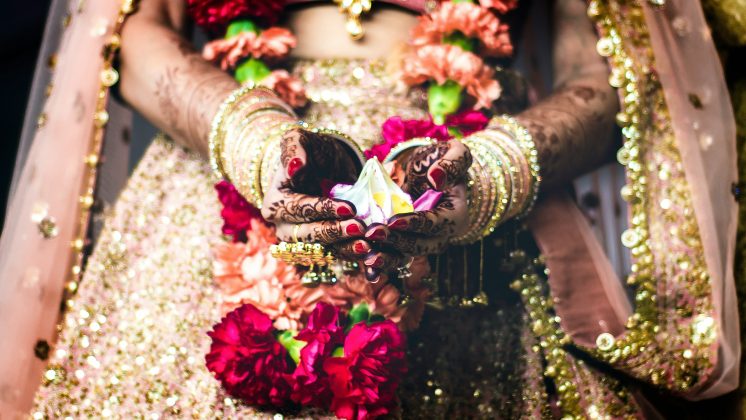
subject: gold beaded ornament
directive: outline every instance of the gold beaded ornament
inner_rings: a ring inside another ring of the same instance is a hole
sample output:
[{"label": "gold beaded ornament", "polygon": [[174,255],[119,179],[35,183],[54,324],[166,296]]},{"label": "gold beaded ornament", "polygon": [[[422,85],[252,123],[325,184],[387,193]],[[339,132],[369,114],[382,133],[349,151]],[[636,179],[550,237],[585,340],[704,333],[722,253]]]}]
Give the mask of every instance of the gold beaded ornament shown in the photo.
[{"label": "gold beaded ornament", "polygon": [[364,30],[361,21],[361,16],[365,13],[370,11],[372,6],[372,0],[333,0],[338,6],[340,12],[346,15],[346,19],[345,28],[353,40],[360,40],[364,35]]}]

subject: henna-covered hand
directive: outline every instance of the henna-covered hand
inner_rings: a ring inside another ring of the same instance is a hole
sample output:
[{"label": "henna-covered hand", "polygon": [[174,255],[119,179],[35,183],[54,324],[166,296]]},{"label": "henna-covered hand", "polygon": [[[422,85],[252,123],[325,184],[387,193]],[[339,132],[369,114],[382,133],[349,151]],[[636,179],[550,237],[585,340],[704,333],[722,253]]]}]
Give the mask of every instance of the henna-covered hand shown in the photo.
[{"label": "henna-covered hand", "polygon": [[391,218],[386,225],[370,226],[365,236],[374,245],[374,251],[370,253],[364,261],[369,278],[390,270],[401,264],[407,257],[441,253],[447,246],[451,238],[462,234],[468,226],[468,217],[465,182],[468,170],[472,162],[472,156],[467,147],[458,141],[449,141],[421,147],[410,153],[405,164],[405,189],[413,198],[417,198],[428,189],[434,188],[443,192],[443,196],[435,208],[430,210],[397,215]]},{"label": "henna-covered hand", "polygon": [[[275,224],[277,237],[284,241],[295,241],[316,242],[326,245],[331,245],[349,241],[353,238],[362,238],[366,228],[362,222],[350,219],[355,215],[355,207],[351,203],[322,196],[323,190],[321,179],[333,183],[343,182],[348,183],[353,181],[358,171],[355,160],[339,142],[323,135],[300,129],[294,129],[285,133],[281,141],[281,168],[277,170],[270,189],[266,192],[262,208],[262,215],[266,220]],[[366,243],[364,247],[356,247],[361,252],[355,252],[354,245],[347,246],[353,255],[365,255],[371,248]]]},{"label": "henna-covered hand", "polygon": [[439,142],[433,145],[419,147],[410,154],[406,166],[406,172],[405,189],[414,197],[418,197],[427,190],[431,188],[440,191],[464,181],[468,170],[472,162],[472,156],[468,148],[461,141],[453,140],[446,142]]}]

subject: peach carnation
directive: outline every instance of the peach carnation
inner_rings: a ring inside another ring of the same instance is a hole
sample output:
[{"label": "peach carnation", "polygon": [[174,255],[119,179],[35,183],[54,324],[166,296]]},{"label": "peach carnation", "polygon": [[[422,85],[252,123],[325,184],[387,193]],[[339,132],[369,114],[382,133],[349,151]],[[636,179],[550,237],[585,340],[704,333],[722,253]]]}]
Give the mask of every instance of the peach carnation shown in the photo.
[{"label": "peach carnation", "polygon": [[305,105],[307,100],[302,82],[297,78],[291,75],[286,70],[275,70],[259,82],[259,84],[275,91],[281,99],[293,107],[301,107]]},{"label": "peach carnation", "polygon": [[500,23],[497,17],[487,9],[472,3],[462,3],[444,2],[436,11],[420,17],[418,25],[412,29],[412,45],[419,47],[425,45],[440,44],[444,36],[451,34],[457,31],[471,38],[477,38],[483,46],[483,53],[492,56],[507,56],[512,54],[513,49],[508,32],[508,26]]},{"label": "peach carnation", "polygon": [[295,47],[297,40],[289,30],[277,27],[273,27],[263,31],[258,35],[253,32],[242,32],[228,39],[218,39],[207,43],[203,49],[203,58],[209,61],[219,61],[223,70],[234,68],[240,59],[248,57],[259,58],[263,56],[270,58],[281,58],[288,54],[291,48]]},{"label": "peach carnation", "polygon": [[482,7],[495,10],[499,13],[503,14],[517,7],[518,0],[479,0],[479,3]]},{"label": "peach carnation", "polygon": [[474,54],[453,45],[425,45],[418,48],[404,60],[402,68],[402,80],[409,85],[415,85],[423,83],[431,79],[435,80],[438,84],[442,84],[449,80],[456,82],[466,90],[468,94],[476,99],[475,109],[488,108],[501,95],[501,87],[495,79],[493,70],[485,64],[481,58]]},{"label": "peach carnation", "polygon": [[335,285],[323,285],[313,288],[304,287],[300,282],[300,277],[295,268],[271,256],[269,246],[276,242],[274,229],[257,220],[252,220],[247,235],[247,242],[224,242],[214,248],[213,278],[221,292],[223,300],[222,309],[223,315],[249,302],[272,319],[274,327],[280,330],[300,331],[318,302],[324,302],[348,310],[360,302],[366,302],[373,312],[399,323],[402,329],[412,329],[418,325],[429,292],[420,287],[421,279],[429,270],[429,266],[423,267],[421,262],[428,263],[424,257],[410,269],[413,273],[406,285],[415,301],[410,306],[402,307],[398,305],[400,293],[393,285],[381,283],[373,284],[367,281],[362,274],[346,275]]}]

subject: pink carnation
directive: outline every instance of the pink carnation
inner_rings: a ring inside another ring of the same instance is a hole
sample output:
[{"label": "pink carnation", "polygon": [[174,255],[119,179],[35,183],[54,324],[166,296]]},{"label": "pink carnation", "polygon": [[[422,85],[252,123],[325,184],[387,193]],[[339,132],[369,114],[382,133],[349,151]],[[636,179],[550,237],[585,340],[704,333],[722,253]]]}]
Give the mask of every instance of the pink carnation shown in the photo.
[{"label": "pink carnation", "polygon": [[221,181],[214,186],[218,194],[218,198],[222,205],[221,216],[223,220],[222,233],[233,237],[233,241],[246,241],[246,233],[254,220],[261,220],[260,211],[250,204],[235,188],[229,181]]},{"label": "pink carnation", "polygon": [[293,374],[294,382],[292,400],[305,406],[328,407],[332,398],[332,394],[327,376],[323,369],[324,360],[331,357],[333,350],[343,344],[345,335],[343,329],[340,325],[340,312],[338,307],[323,303],[319,303],[309,317],[308,326],[297,335],[294,339],[307,342],[300,352],[300,361]]},{"label": "pink carnation", "polygon": [[291,49],[295,47],[297,40],[291,32],[285,28],[273,27],[263,31],[258,35],[253,32],[242,32],[227,39],[216,39],[206,44],[203,49],[202,57],[209,61],[219,61],[222,69],[227,70],[236,66],[239,60],[250,57],[259,58],[263,57],[272,58],[280,58],[286,56]]},{"label": "pink carnation", "polygon": [[449,127],[456,128],[465,136],[485,128],[489,120],[485,115],[478,111],[468,110],[457,114],[449,115],[444,125],[435,124],[431,117],[427,120],[405,120],[397,116],[388,118],[382,126],[382,135],[384,142],[373,146],[364,152],[367,159],[376,157],[382,162],[393,148],[400,143],[414,138],[427,137],[439,140],[448,140],[454,137],[448,132]]},{"label": "pink carnation", "polygon": [[345,419],[368,419],[391,414],[396,406],[396,392],[403,376],[407,371],[405,337],[391,320],[369,324],[361,322],[352,327],[344,342],[344,356],[327,358],[323,365],[324,371],[328,374],[330,386],[333,396],[330,408],[337,417]]},{"label": "pink carnation", "polygon": [[206,356],[206,366],[221,383],[228,394],[242,400],[251,405],[266,405],[283,406],[289,399],[291,390],[287,351],[275,338],[271,320],[263,313],[251,305],[245,305],[227,314],[208,334],[212,339],[210,351]]},{"label": "pink carnation", "polygon": [[233,21],[240,18],[250,18],[267,25],[273,24],[277,21],[285,6],[285,0],[273,0],[269,1],[261,0],[187,0],[187,12],[192,18],[198,26],[202,27],[211,32],[216,33],[221,31]]},{"label": "pink carnation", "polygon": [[409,85],[417,85],[432,79],[441,85],[450,79],[466,89],[470,95],[476,99],[475,109],[482,108],[489,108],[494,100],[499,98],[501,91],[500,85],[494,78],[494,71],[485,64],[479,56],[453,45],[425,45],[418,48],[403,61],[402,80]]},{"label": "pink carnation", "polygon": [[483,53],[492,56],[507,56],[513,54],[513,49],[508,32],[508,26],[500,23],[497,17],[487,9],[472,3],[462,3],[444,2],[436,11],[420,17],[418,25],[412,29],[412,44],[416,47],[434,44],[441,44],[443,37],[458,31],[471,38],[477,38],[483,46]]}]

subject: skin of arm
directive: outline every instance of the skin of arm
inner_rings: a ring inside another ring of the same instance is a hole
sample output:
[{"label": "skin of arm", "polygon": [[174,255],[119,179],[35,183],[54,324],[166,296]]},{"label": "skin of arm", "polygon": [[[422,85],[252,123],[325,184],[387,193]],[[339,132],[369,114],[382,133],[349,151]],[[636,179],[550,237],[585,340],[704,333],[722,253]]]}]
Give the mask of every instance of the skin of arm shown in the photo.
[{"label": "skin of arm", "polygon": [[555,40],[553,45],[554,93],[516,117],[531,132],[537,148],[543,181],[542,188],[550,188],[565,185],[576,177],[610,160],[619,145],[615,143],[612,131],[618,104],[614,90],[608,83],[609,70],[603,58],[596,53],[595,44],[597,38],[591,22],[586,14],[584,0],[557,0],[554,9]]},{"label": "skin of arm", "polygon": [[183,35],[188,28],[184,0],[142,0],[137,12],[127,19],[122,32],[121,61],[121,92],[124,99],[156,126],[180,144],[207,158],[208,152],[208,137],[211,121],[221,103],[238,85],[231,76],[204,60]]}]

